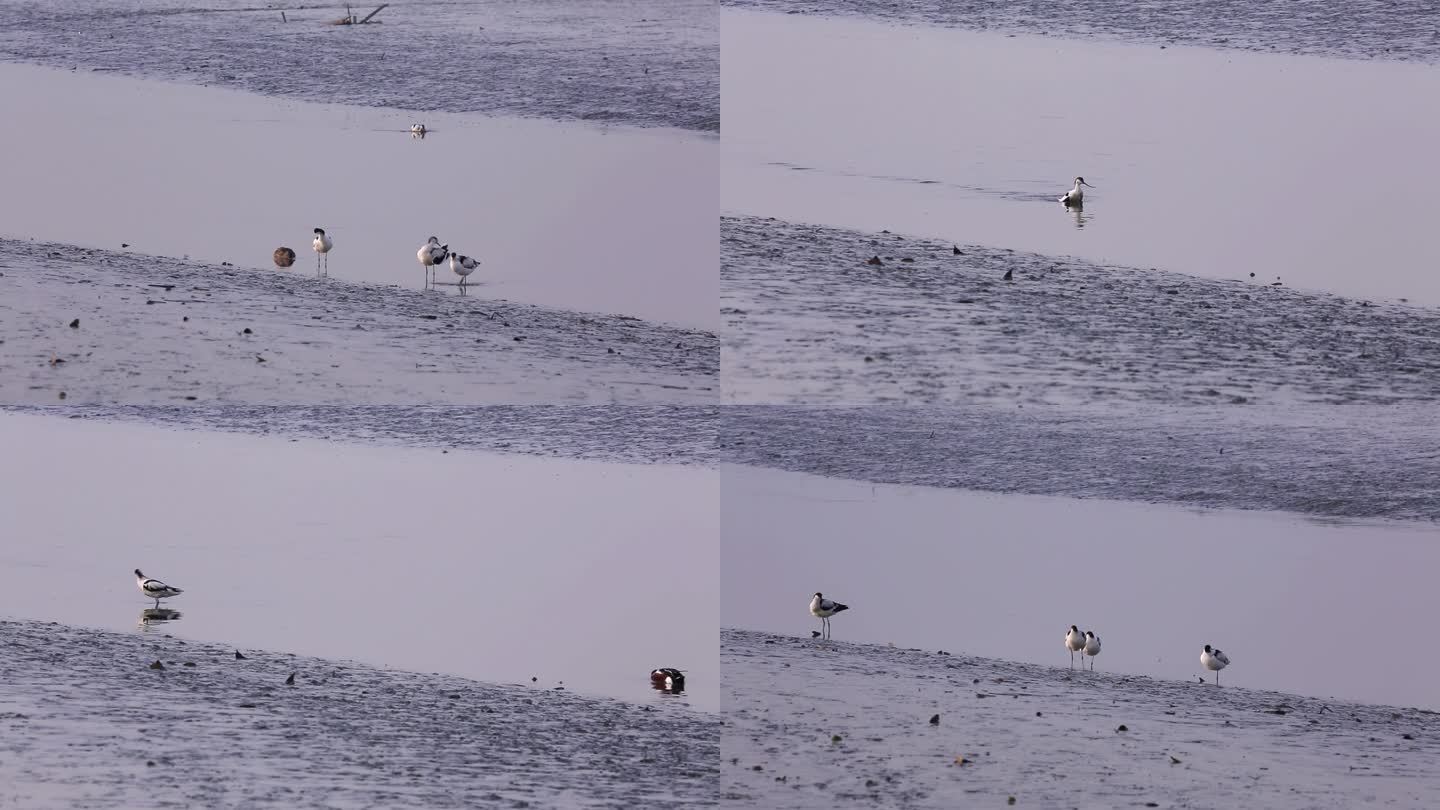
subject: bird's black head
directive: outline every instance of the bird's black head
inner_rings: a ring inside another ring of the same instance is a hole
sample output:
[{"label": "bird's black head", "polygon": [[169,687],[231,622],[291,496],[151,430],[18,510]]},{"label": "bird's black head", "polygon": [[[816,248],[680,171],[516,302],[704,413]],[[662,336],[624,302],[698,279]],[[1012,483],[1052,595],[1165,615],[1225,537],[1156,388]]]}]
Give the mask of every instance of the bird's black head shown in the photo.
[{"label": "bird's black head", "polygon": [[1086,635],[1087,638],[1093,638],[1094,636],[1093,631],[1086,631],[1085,635]]},{"label": "bird's black head", "polygon": [[1072,624],[1070,630],[1073,632],[1079,632],[1077,626]]},{"label": "bird's black head", "polygon": [[814,593],[815,598],[819,598],[823,599],[823,595],[819,592]]},{"label": "bird's black head", "polygon": [[140,569],[136,568],[134,572],[137,577],[144,578],[144,576]]},{"label": "bird's black head", "polygon": [[317,234],[322,235],[326,232],[321,228],[316,227],[318,228],[314,228],[314,233]]},{"label": "bird's black head", "polygon": [[1204,646],[1204,651],[1208,653],[1212,651],[1211,645],[1207,644],[1205,645]]}]

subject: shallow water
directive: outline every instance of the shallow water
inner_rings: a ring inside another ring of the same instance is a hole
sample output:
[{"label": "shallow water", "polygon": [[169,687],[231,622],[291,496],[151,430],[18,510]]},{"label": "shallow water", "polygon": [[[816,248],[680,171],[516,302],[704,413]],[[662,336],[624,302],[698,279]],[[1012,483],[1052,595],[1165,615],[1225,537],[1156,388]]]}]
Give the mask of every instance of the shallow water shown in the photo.
[{"label": "shallow water", "polygon": [[718,347],[714,334],[616,316],[594,315],[471,296],[446,296],[384,286],[189,262],[122,251],[87,250],[68,245],[0,240],[0,398],[9,403],[154,404],[217,401],[271,404],[426,404],[715,402],[718,384]]},{"label": "shallow water", "polygon": [[[722,13],[727,53],[745,54],[723,63],[724,117],[722,211],[875,232],[882,230],[1227,279],[1281,278],[1287,286],[1440,305],[1440,248],[1431,237],[1429,194],[1440,182],[1431,144],[1440,141],[1440,107],[1419,100],[1440,97],[1440,66],[1385,63],[990,33],[725,9]],[[1055,202],[1079,174],[1092,184],[1083,215],[1069,212]],[[1194,5],[1134,13],[1139,21],[1171,15],[1202,31]],[[1405,31],[1414,35],[1418,4],[1383,4]],[[1068,4],[1019,7],[1055,19],[1081,20],[1083,13]],[[1248,4],[1264,14],[1303,16],[1296,5]],[[1350,38],[1352,29],[1337,26],[1331,39]],[[1304,4],[1331,9],[1343,19],[1340,3]],[[1135,4],[1117,5],[1117,16],[1130,14]],[[998,5],[987,14],[1007,16]]]},{"label": "shallow water", "polygon": [[726,461],[868,482],[1217,508],[1292,512],[1318,519],[1380,519],[1424,521],[1440,527],[1440,438],[1436,431],[1433,404],[1379,408],[1320,406],[1276,409],[1116,407],[1082,410],[1035,407],[828,407],[730,406],[721,411],[721,458]]},{"label": "shallow water", "polygon": [[[338,27],[326,24],[344,15],[344,3],[285,8],[256,5],[248,0],[163,0],[138,6],[125,0],[5,0],[0,6],[6,25],[0,32],[0,58],[69,68],[74,66],[224,86],[307,101],[433,111],[472,112],[669,126],[712,131],[719,130],[719,34],[716,4],[705,0],[575,2],[571,0],[463,0],[393,3],[375,18],[380,24]],[[354,5],[362,17],[379,3]]]},{"label": "shallow water", "polygon": [[727,710],[721,743],[721,793],[726,807],[812,808],[896,806],[933,808],[1018,806],[1106,808],[1137,806],[1196,807],[1345,808],[1364,806],[1431,807],[1440,795],[1440,716],[1430,712],[1312,699],[1286,693],[1092,673],[990,659],[840,642],[826,643],[728,629],[720,635]]},{"label": "shallow water", "polygon": [[[0,570],[13,585],[0,593],[0,615],[135,632],[148,632],[509,683],[580,691],[646,703],[667,699],[711,712],[719,708],[714,628],[718,626],[718,472],[694,465],[618,463],[423,447],[386,446],[165,428],[4,411],[0,416],[0,441],[8,461],[0,470],[0,535],[15,539],[0,548]],[[130,572],[137,567],[186,591],[162,605],[181,613],[176,621],[154,622]],[[688,691],[672,699],[651,690],[647,673],[659,666],[686,670]],[[607,417],[581,409],[570,414],[596,431],[607,430]],[[497,429],[500,425],[481,418],[469,430]],[[430,414],[419,408],[409,418],[422,423]]]},{"label": "shallow water", "polygon": [[381,671],[347,661],[325,660],[244,648],[245,660],[234,659],[235,647],[169,638],[84,630],[51,623],[0,621],[0,678],[0,806],[29,808],[120,807],[519,807],[712,806],[716,803],[718,728],[711,717],[687,711],[674,700],[640,706],[538,687],[509,687],[410,671]]},{"label": "shallow water", "polygon": [[725,400],[737,403],[847,404],[870,403],[1048,405],[1113,407],[1119,405],[1286,406],[1298,403],[1379,405],[1433,402],[1440,393],[1440,310],[1411,305],[1387,304],[1295,290],[1260,279],[1218,281],[1162,271],[1094,264],[1083,260],[961,244],[908,236],[860,232],[747,217],[726,217],[722,222],[722,362]]},{"label": "shallow water", "polygon": [[[716,328],[718,142],[711,136],[670,129],[647,129],[353,107],[260,97],[244,92],[0,63],[0,90],[15,112],[0,122],[0,140],[15,159],[0,163],[0,186],[18,191],[0,198],[0,236],[169,256],[274,273],[273,250],[286,245],[299,255],[288,275],[315,275],[313,228],[324,228],[335,242],[327,262],[331,279],[423,288],[424,274],[415,253],[431,234],[482,264],[470,278],[470,298],[515,300],[588,312],[616,313],[707,329]],[[436,130],[422,140],[411,138],[409,127],[417,118]],[[440,268],[439,281],[457,281],[449,266]],[[93,266],[76,269],[100,279],[105,273]]]},{"label": "shallow water", "polygon": [[[1431,675],[1440,664],[1440,650],[1414,641],[1427,636],[1436,605],[1429,582],[1440,561],[1435,525],[1370,520],[1320,523],[1281,513],[1211,510],[1053,497],[993,494],[837,480],[752,467],[726,466],[722,468],[721,625],[807,636],[820,625],[806,610],[816,590],[852,608],[832,619],[834,639],[917,646],[1066,667],[1069,657],[1061,641],[1070,624],[1095,631],[1104,642],[1097,670],[1193,682],[1203,673],[1198,657],[1204,644],[1214,644],[1232,657],[1222,684],[1440,710],[1440,691]],[[1317,653],[1317,637],[1333,640],[1331,652]]]}]

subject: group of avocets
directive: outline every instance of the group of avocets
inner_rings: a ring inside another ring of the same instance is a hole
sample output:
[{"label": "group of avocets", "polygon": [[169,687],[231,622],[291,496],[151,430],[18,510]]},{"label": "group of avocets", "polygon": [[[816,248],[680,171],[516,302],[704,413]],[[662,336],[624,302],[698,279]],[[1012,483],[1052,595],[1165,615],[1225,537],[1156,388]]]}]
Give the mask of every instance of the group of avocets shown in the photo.
[{"label": "group of avocets", "polygon": [[[433,268],[448,261],[450,268],[460,279],[459,286],[467,286],[469,275],[476,270],[480,263],[478,259],[450,252],[448,244],[441,244],[436,236],[432,236],[417,252],[417,258],[425,270],[427,288],[435,284]],[[328,253],[334,248],[334,240],[322,228],[316,227],[312,246],[317,256],[317,274],[328,275]],[[296,257],[295,251],[287,247],[281,247],[274,250],[273,260],[278,267],[287,268],[292,265]]]},{"label": "group of avocets", "polygon": [[449,252],[449,244],[441,244],[437,237],[432,236],[417,250],[417,258],[427,273],[427,286],[436,283],[433,276],[433,268],[446,262],[447,258],[451,269],[460,279],[460,286],[465,286],[469,275],[478,267],[478,260],[463,255]]},{"label": "group of avocets", "polygon": [[[160,600],[174,597],[184,593],[183,589],[170,586],[160,580],[146,576],[139,568],[134,570],[137,586],[145,597],[155,601],[155,610],[160,610]],[[650,679],[653,689],[675,694],[683,692],[685,688],[685,677],[683,671],[675,668],[666,667],[653,669],[650,673]],[[237,651],[237,658],[241,657]]]},{"label": "group of avocets", "polygon": [[[1073,670],[1076,653],[1080,653],[1082,670],[1087,656],[1091,659],[1090,670],[1094,670],[1094,659],[1101,651],[1101,638],[1092,631],[1080,631],[1077,625],[1071,625],[1064,638],[1065,647],[1071,653],[1071,666]],[[830,638],[830,618],[838,613],[849,609],[848,605],[824,598],[822,592],[815,592],[809,606],[810,613],[821,620],[821,631],[812,631],[812,637]],[[1216,673],[1217,687],[1219,672],[1231,663],[1228,655],[1206,643],[1200,657],[1201,666]]]}]

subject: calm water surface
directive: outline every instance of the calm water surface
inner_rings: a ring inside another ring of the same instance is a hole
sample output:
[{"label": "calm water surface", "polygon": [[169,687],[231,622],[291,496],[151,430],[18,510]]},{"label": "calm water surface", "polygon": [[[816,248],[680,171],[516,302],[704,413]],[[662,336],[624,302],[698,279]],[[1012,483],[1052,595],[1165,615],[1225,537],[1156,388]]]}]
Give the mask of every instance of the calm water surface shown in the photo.
[{"label": "calm water surface", "polygon": [[[1440,303],[1440,247],[1432,238],[1429,197],[1440,182],[1432,145],[1440,140],[1440,107],[1420,100],[1440,97],[1440,67],[1406,64],[1021,36],[723,9],[726,54],[744,54],[723,60],[722,210],[880,232],[891,231],[1224,278],[1281,277],[1286,284],[1354,295]],[[1094,185],[1083,213],[1068,212],[1054,202],[1078,174]]]},{"label": "calm water surface", "polygon": [[[651,668],[673,665],[690,673],[689,691],[677,699],[711,712],[718,708],[717,649],[718,472],[693,466],[622,464],[422,448],[369,446],[71,420],[47,415],[0,413],[0,441],[10,462],[0,472],[0,534],[12,540],[0,548],[0,570],[11,584],[0,596],[0,614],[91,627],[165,633],[262,649],[346,659],[409,670],[568,690],[646,702],[665,698],[649,688]],[[187,592],[163,604],[181,613],[177,621],[145,624],[147,607],[130,571],[137,567]]]},{"label": "calm water surface", "polygon": [[1033,496],[999,495],[844,481],[750,467],[723,467],[722,625],[805,636],[819,625],[806,609],[816,590],[852,607],[832,620],[835,639],[887,643],[1068,667],[1062,636],[1071,624],[1096,631],[1104,643],[1096,670],[1193,681],[1203,672],[1197,658],[1206,642],[1221,648],[1233,659],[1221,683],[1430,709],[1440,708],[1440,693],[1431,674],[1440,663],[1440,651],[1424,642],[1438,604],[1429,582],[1440,561],[1440,533],[1431,525],[1393,522],[1316,523],[1281,513],[1245,513]]}]

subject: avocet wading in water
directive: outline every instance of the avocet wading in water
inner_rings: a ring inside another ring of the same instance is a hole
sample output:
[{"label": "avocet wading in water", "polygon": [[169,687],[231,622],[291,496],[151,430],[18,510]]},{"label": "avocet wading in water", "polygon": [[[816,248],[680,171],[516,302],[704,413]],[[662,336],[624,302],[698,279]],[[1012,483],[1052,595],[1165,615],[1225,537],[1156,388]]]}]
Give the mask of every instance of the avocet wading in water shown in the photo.
[{"label": "avocet wading in water", "polygon": [[1070,651],[1071,657],[1071,668],[1073,669],[1076,652],[1082,652],[1082,668],[1084,659],[1083,654],[1086,642],[1086,637],[1084,633],[1078,630],[1077,625],[1072,625],[1065,637],[1065,646]]},{"label": "avocet wading in water", "polygon": [[1093,658],[1099,654],[1101,650],[1101,639],[1091,631],[1086,631],[1085,636],[1085,644],[1083,649],[1084,655],[1091,657],[1090,668],[1093,672],[1094,666]]},{"label": "avocet wading in water", "polygon": [[158,609],[160,599],[173,597],[183,593],[182,589],[169,586],[158,580],[146,577],[138,567],[134,572],[136,577],[137,585],[147,598],[155,600],[156,609]]},{"label": "avocet wading in water", "polygon": [[428,130],[423,123],[413,123],[410,130],[412,137],[424,138]]},{"label": "avocet wading in water", "polygon": [[822,620],[822,635],[825,639],[830,637],[830,617],[837,613],[848,609],[847,605],[823,598],[823,594],[817,591],[812,599],[809,609],[812,614]]},{"label": "avocet wading in water", "polygon": [[312,245],[317,254],[317,274],[320,270],[322,257],[324,261],[325,273],[328,276],[328,253],[333,247],[333,239],[327,235],[323,229],[318,227],[314,229],[315,236]]},{"label": "avocet wading in water", "polygon": [[479,262],[473,258],[452,253],[449,257],[449,263],[450,267],[455,274],[460,277],[460,286],[464,287],[467,283],[467,278],[478,266]]},{"label": "avocet wading in water", "polygon": [[1200,659],[1202,665],[1207,669],[1215,672],[1215,682],[1218,687],[1218,672],[1230,664],[1230,660],[1227,655],[1217,648],[1212,648],[1209,644],[1205,644]]},{"label": "avocet wading in water", "polygon": [[426,283],[427,288],[433,283],[432,271],[434,266],[443,263],[448,255],[448,245],[442,245],[436,236],[430,236],[426,244],[417,250],[417,258],[424,268],[426,273]]},{"label": "avocet wading in water", "polygon": [[682,671],[669,667],[653,669],[650,676],[652,684],[655,688],[676,692],[682,692],[685,687],[685,679]]},{"label": "avocet wading in water", "polygon": [[1077,176],[1074,181],[1074,187],[1058,200],[1068,207],[1083,207],[1083,192],[1082,185],[1095,188],[1085,181],[1083,177]]}]

